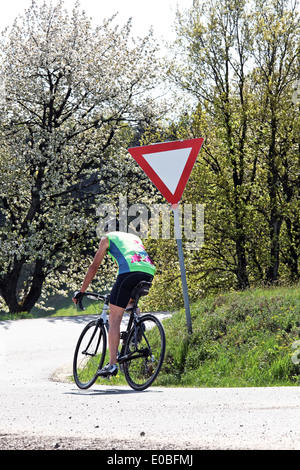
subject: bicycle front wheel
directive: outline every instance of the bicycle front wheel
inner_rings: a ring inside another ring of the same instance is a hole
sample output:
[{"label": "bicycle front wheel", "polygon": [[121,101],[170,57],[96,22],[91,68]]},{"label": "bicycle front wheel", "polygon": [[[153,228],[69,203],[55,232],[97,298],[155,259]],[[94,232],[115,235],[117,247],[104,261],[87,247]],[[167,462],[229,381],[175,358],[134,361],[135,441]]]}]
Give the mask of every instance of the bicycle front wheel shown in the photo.
[{"label": "bicycle front wheel", "polygon": [[82,332],[77,343],[75,350],[73,362],[73,374],[76,385],[82,389],[86,389],[93,385],[97,378],[97,372],[99,368],[102,368],[104,362],[107,343],[106,332],[103,324],[96,320],[94,320],[87,325]]},{"label": "bicycle front wheel", "polygon": [[150,314],[142,316],[136,327],[132,328],[127,338],[124,353],[125,356],[129,355],[129,359],[123,362],[124,372],[125,377],[129,386],[135,390],[140,391],[144,390],[154,382],[161,368],[164,359],[166,344],[165,333],[161,322],[154,316]]}]

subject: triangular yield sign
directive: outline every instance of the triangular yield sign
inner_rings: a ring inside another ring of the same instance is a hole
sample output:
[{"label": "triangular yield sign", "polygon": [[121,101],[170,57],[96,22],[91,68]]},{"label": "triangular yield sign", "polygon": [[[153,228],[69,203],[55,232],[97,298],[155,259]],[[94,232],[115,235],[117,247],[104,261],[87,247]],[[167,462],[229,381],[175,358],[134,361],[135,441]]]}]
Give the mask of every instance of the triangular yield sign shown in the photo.
[{"label": "triangular yield sign", "polygon": [[129,148],[128,151],[167,200],[170,204],[175,204],[179,203],[181,197],[193,167],[203,142],[203,138],[193,139],[153,144],[145,146]]}]

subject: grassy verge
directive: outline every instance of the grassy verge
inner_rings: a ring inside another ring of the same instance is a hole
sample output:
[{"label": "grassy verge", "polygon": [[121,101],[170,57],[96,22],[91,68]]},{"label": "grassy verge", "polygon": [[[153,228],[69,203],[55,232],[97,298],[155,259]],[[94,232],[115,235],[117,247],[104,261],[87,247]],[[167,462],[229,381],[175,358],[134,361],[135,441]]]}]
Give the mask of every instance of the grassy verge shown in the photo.
[{"label": "grassy verge", "polygon": [[200,301],[192,306],[193,333],[189,338],[186,332],[184,311],[178,313],[164,323],[168,345],[165,363],[156,385],[199,387],[285,386],[300,385],[300,348],[299,336],[300,328],[300,303],[299,288],[275,288],[273,289],[259,289],[243,292],[226,294]]},{"label": "grassy verge", "polygon": [[101,303],[86,299],[84,306],[86,309],[83,311],[76,307],[71,299],[72,298],[64,298],[60,296],[56,299],[52,300],[50,310],[43,310],[35,307],[29,314],[25,312],[18,314],[11,314],[1,313],[0,317],[0,321],[6,320],[27,319],[56,317],[84,315],[95,314],[101,310],[103,304]]}]

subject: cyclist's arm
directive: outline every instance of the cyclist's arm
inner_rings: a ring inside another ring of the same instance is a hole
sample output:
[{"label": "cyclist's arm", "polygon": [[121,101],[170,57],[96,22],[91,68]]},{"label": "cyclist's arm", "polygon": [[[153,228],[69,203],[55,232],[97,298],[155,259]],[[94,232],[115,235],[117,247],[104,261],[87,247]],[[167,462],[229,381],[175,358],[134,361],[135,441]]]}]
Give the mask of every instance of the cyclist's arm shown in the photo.
[{"label": "cyclist's arm", "polygon": [[87,288],[94,278],[104,257],[106,254],[109,247],[109,243],[108,238],[105,236],[101,239],[98,250],[91,264],[88,269],[80,291],[81,293],[85,292]]}]

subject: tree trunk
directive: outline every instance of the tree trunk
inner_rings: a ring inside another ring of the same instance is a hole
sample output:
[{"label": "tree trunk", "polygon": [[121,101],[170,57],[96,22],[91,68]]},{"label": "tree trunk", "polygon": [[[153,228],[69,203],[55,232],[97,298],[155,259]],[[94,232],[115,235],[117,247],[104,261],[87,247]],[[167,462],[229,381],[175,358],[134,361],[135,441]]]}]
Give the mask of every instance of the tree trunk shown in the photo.
[{"label": "tree trunk", "polygon": [[30,287],[27,296],[26,293],[22,301],[19,300],[19,293],[23,268],[25,264],[23,260],[15,263],[13,270],[6,274],[0,282],[0,293],[9,308],[9,313],[14,314],[24,312],[30,312],[41,295],[42,287],[46,277],[43,272],[43,268],[45,264],[44,260],[38,259],[35,265]]},{"label": "tree trunk", "polygon": [[280,233],[283,217],[280,213],[280,210],[278,206],[278,198],[277,194],[279,182],[279,172],[276,160],[277,155],[276,150],[277,122],[275,110],[275,104],[272,110],[271,129],[271,137],[268,155],[267,165],[268,167],[268,175],[267,180],[270,205],[269,233],[270,239],[270,250],[269,263],[266,270],[266,280],[268,283],[272,283],[278,279],[279,266],[280,260],[279,256],[280,252]]},{"label": "tree trunk", "polygon": [[271,283],[275,282],[278,278],[280,259],[279,254],[280,256],[280,231],[282,223],[282,218],[278,216],[272,218],[270,222],[269,230],[270,234],[270,259],[269,264],[267,268],[266,275],[266,279],[267,283]]},{"label": "tree trunk", "polygon": [[23,310],[22,311],[30,312],[41,295],[42,287],[46,277],[43,271],[45,264],[44,260],[37,259],[35,266],[31,287],[27,296],[26,296],[22,306]]},{"label": "tree trunk", "polygon": [[[236,243],[237,263],[236,274],[238,282],[238,285],[239,289],[245,289],[251,286],[250,285],[250,284],[248,276],[247,267],[247,260],[245,246],[245,238],[244,233],[241,233],[237,238]],[[242,232],[244,229],[242,226],[241,228]],[[239,230],[237,227],[237,231]]]},{"label": "tree trunk", "polygon": [[285,261],[288,266],[290,274],[290,281],[294,282],[298,281],[300,277],[299,266],[299,257],[298,253],[300,245],[300,225],[295,223],[296,224],[292,224],[291,218],[285,218],[286,227],[287,231],[287,236],[288,244],[287,253],[285,256]]}]

